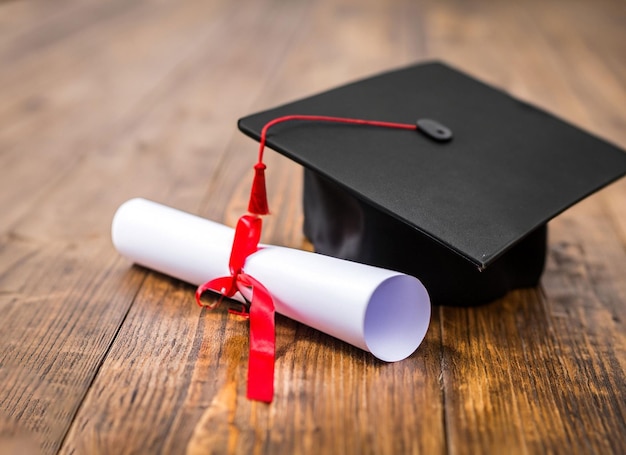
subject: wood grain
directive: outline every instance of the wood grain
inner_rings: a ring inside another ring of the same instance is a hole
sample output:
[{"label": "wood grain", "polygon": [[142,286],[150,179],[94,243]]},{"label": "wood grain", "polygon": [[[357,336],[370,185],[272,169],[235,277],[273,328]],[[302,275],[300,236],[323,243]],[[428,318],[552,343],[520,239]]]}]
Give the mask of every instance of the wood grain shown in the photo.
[{"label": "wood grain", "polygon": [[[142,196],[233,225],[245,208],[256,144],[235,130],[238,117],[381,71],[427,59],[444,60],[626,148],[626,63],[624,56],[626,9],[620,0],[490,1],[376,0],[251,1],[30,1],[0,2],[0,412],[0,453],[84,454],[133,453],[430,453],[626,453],[626,412],[626,181],[621,181],[573,207],[550,224],[548,265],[539,288],[516,291],[493,303],[475,308],[435,308],[426,340],[408,360],[386,365],[364,352],[281,316],[277,318],[276,398],[270,406],[246,400],[247,321],[196,307],[191,286],[127,263],[110,245],[110,220],[117,206],[130,197]],[[271,216],[265,222],[264,242],[310,249],[301,232],[301,168],[274,153],[267,153]]]}]

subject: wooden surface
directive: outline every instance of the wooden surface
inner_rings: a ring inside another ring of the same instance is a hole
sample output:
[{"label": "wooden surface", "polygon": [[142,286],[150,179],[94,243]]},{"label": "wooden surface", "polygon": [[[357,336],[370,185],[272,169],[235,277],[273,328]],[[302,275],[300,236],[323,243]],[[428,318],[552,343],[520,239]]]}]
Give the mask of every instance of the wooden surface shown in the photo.
[{"label": "wooden surface", "polygon": [[[620,182],[575,206],[550,224],[548,264],[540,288],[517,291],[500,300],[478,308],[435,308],[427,338],[410,359],[389,365],[375,360],[373,356],[283,317],[277,317],[276,396],[270,406],[245,399],[248,323],[221,312],[201,311],[193,301],[194,287],[131,265],[112,249],[109,230],[114,209],[131,197],[142,196],[232,225],[244,209],[256,146],[235,129],[238,117],[384,70],[432,58],[441,59],[626,148],[626,3],[620,0],[446,1],[303,1],[0,1],[0,453],[84,454],[133,453],[374,453],[379,454],[626,453],[626,180]],[[306,248],[301,229],[301,169],[271,151],[268,155],[270,204],[275,213],[266,223],[265,242]]]}]

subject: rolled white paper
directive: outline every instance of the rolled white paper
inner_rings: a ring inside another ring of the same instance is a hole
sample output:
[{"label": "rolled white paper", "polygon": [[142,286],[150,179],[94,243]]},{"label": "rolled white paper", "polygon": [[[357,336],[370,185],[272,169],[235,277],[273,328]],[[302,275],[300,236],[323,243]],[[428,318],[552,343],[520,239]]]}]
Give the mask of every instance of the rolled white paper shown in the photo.
[{"label": "rolled white paper", "polygon": [[[248,257],[245,263],[244,270],[262,283],[272,295],[277,312],[372,353],[377,358],[387,361],[399,361],[411,355],[423,340],[429,325],[431,308],[428,293],[419,280],[406,274],[309,252],[281,247],[263,245],[261,249]],[[195,285],[229,274],[228,265],[234,230],[218,223],[146,200],[137,198],[127,201],[117,210],[112,223],[112,239],[118,252],[133,262]]]}]

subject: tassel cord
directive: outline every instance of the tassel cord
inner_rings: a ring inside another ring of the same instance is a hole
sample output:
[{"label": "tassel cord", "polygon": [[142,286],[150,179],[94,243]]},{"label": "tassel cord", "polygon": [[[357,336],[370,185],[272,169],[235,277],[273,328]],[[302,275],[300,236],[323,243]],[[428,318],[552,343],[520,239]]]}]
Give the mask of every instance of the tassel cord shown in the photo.
[{"label": "tassel cord", "polygon": [[370,120],[342,117],[315,115],[285,115],[287,116],[278,117],[266,123],[262,129],[260,139],[260,143],[258,155],[258,164],[262,164],[267,135],[270,128],[277,124],[292,121],[331,122],[358,125],[363,125],[386,128],[390,128],[410,130],[418,130],[417,124],[412,124],[392,122]]}]

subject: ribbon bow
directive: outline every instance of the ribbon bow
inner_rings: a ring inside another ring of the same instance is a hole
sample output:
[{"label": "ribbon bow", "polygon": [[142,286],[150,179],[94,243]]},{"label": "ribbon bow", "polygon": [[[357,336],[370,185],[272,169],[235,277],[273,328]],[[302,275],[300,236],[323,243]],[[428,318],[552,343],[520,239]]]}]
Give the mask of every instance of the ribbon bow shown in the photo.
[{"label": "ribbon bow", "polygon": [[[196,301],[200,306],[215,309],[221,302],[223,297],[233,297],[238,291],[250,305],[244,305],[242,311],[229,310],[229,312],[250,318],[250,331],[247,396],[250,399],[271,403],[273,396],[274,368],[275,358],[275,312],[273,300],[267,289],[257,280],[244,272],[243,268],[247,257],[257,251],[261,233],[262,219],[255,215],[244,215],[238,221],[235,232],[229,263],[230,276],[220,277],[209,281],[198,287],[196,294]],[[206,305],[201,302],[201,295],[208,290],[221,294],[220,298],[215,304]]]}]

